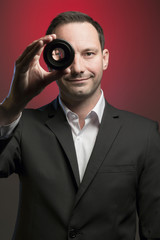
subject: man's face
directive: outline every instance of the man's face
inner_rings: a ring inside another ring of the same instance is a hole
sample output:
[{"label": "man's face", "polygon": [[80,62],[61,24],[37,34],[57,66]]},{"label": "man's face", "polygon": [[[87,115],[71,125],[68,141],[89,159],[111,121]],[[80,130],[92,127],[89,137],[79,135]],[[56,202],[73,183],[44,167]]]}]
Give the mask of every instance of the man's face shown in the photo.
[{"label": "man's face", "polygon": [[100,95],[100,85],[103,72],[108,66],[108,52],[106,49],[102,51],[97,30],[89,23],[86,22],[82,23],[72,23],[66,24],[59,26],[55,29],[55,33],[57,37],[63,39],[67,41],[71,44],[75,51],[75,57],[73,63],[67,69],[68,73],[58,80],[57,79],[57,83],[59,87],[61,98],[66,102],[80,101],[89,97],[96,96]]}]

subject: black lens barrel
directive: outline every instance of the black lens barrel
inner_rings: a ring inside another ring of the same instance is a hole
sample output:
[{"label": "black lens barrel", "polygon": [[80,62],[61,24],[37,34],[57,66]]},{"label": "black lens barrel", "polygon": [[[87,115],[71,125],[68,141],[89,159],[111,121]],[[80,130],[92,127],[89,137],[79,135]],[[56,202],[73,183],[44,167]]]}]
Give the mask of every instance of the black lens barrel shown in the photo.
[{"label": "black lens barrel", "polygon": [[[66,41],[62,39],[56,39],[46,45],[44,49],[43,54],[44,60],[49,68],[52,69],[59,70],[63,70],[72,64],[72,61],[73,63],[75,53],[74,50],[70,44]],[[64,57],[59,60],[54,59],[53,56],[53,51],[56,49],[62,49],[63,53],[64,51]]]}]

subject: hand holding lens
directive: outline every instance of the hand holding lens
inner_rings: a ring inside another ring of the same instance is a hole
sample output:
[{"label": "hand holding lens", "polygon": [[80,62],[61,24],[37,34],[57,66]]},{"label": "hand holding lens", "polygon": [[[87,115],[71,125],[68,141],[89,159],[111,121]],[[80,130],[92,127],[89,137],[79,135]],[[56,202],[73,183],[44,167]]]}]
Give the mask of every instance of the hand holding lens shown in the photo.
[{"label": "hand holding lens", "polygon": [[64,70],[66,68],[71,65],[74,59],[75,52],[71,45],[66,41],[61,39],[56,39],[46,45],[43,52],[43,56],[45,61],[47,65],[50,69],[60,70]]}]

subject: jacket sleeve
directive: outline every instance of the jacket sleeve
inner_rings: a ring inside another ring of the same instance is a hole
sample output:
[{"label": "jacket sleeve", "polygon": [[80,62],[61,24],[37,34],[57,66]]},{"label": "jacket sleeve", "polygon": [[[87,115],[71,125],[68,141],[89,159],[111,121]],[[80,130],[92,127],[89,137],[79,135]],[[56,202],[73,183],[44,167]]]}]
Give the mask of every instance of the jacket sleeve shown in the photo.
[{"label": "jacket sleeve", "polygon": [[17,119],[13,122],[8,125],[0,126],[0,140],[7,138],[9,138],[12,134],[14,130],[18,124],[22,115],[22,112],[19,117],[17,118],[19,119]]},{"label": "jacket sleeve", "polygon": [[1,139],[0,142],[0,178],[5,177],[7,177],[13,173],[19,173],[20,169],[21,156],[20,145],[20,138],[21,134],[20,133],[21,125],[19,122],[19,124],[13,132],[11,137],[5,139]]},{"label": "jacket sleeve", "polygon": [[143,165],[142,172],[139,178],[138,190],[137,199],[137,205],[139,220],[139,226],[140,236],[141,240],[160,239],[160,135],[158,129],[158,124],[153,123],[148,132],[147,146],[144,160]]}]

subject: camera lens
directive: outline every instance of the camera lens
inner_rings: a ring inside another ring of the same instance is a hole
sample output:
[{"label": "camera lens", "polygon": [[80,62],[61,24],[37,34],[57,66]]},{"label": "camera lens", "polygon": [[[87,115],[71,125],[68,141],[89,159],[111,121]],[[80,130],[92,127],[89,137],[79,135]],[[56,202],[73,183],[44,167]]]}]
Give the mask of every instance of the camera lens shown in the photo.
[{"label": "camera lens", "polygon": [[52,69],[59,70],[63,70],[69,66],[70,66],[74,59],[74,54],[75,56],[74,50],[70,44],[66,41],[61,39],[56,39],[49,43],[48,43],[44,49],[43,54],[44,59],[48,67]]}]

